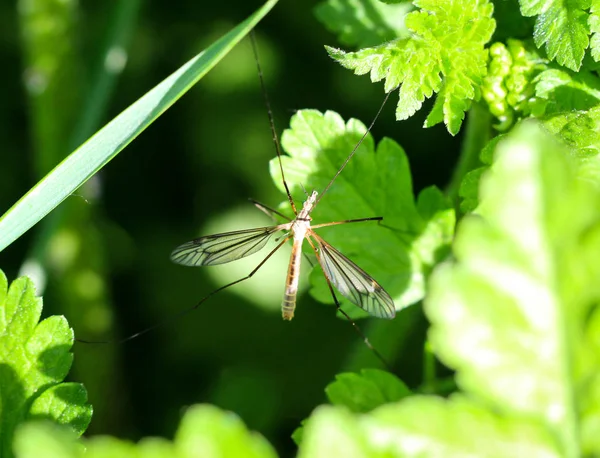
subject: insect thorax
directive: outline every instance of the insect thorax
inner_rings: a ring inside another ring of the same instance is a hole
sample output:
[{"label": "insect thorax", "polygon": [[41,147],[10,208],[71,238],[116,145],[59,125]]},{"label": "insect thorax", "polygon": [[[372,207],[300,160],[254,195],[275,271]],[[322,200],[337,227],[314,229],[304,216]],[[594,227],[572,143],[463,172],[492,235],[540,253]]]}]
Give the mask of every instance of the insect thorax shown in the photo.
[{"label": "insect thorax", "polygon": [[297,214],[297,220],[310,220],[310,213],[313,209],[318,195],[318,191],[312,191],[311,195],[308,198],[303,204],[301,211]]}]

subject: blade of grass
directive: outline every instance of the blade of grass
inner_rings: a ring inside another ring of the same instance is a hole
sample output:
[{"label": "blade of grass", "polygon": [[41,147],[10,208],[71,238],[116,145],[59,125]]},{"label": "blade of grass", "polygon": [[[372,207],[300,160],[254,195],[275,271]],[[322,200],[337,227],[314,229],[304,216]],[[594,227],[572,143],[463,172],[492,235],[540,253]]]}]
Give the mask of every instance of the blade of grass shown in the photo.
[{"label": "blade of grass", "polygon": [[107,163],[188,90],[223,58],[272,8],[278,0],[269,0],[251,16],[205,50],[190,60],[111,121],[80,147],[72,153],[39,182],[0,218],[0,252],[39,221]]},{"label": "blade of grass", "polygon": [[[103,47],[97,59],[89,90],[77,116],[77,121],[69,136],[67,145],[70,150],[77,148],[91,135],[99,128],[119,77],[123,70],[132,33],[136,23],[141,5],[141,0],[131,0],[127,2],[118,2],[114,7]],[[31,276],[33,272],[29,268],[32,264],[45,270],[45,253],[50,239],[64,220],[64,207],[60,207],[44,220],[24,261],[21,268],[21,274]],[[36,278],[36,283],[39,293],[43,294],[45,286],[45,278]],[[49,103],[49,112],[56,112],[55,101],[58,97],[54,95]],[[58,157],[52,157],[53,165],[65,155]],[[70,63],[65,61],[59,64],[64,67]],[[69,120],[70,127],[74,124]],[[38,164],[38,170],[43,169]],[[76,219],[81,220],[81,215]]]}]

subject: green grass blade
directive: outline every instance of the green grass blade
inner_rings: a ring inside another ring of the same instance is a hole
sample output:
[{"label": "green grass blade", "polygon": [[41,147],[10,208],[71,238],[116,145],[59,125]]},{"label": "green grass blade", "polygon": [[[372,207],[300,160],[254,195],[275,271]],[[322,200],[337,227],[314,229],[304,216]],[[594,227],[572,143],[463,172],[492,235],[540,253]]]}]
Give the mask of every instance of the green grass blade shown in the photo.
[{"label": "green grass blade", "polygon": [[97,172],[177,100],[224,57],[272,8],[278,0],[269,0],[251,16],[205,50],[190,60],[111,121],[85,143],[72,153],[39,182],[0,218],[0,252],[40,220]]}]

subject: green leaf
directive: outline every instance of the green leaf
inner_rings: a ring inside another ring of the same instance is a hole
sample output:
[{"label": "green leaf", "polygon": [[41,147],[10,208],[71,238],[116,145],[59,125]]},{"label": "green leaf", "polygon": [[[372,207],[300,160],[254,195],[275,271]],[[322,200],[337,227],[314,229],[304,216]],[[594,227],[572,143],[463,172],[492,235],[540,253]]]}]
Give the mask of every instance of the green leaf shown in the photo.
[{"label": "green leaf", "polygon": [[544,114],[548,115],[558,113],[565,111],[580,110],[587,110],[599,105],[600,101],[600,82],[595,74],[587,71],[582,71],[576,74],[567,71],[555,69],[548,69],[537,76],[535,80],[535,94],[537,98],[545,100]]},{"label": "green leaf", "polygon": [[382,42],[387,41],[407,35],[407,30],[404,24],[405,15],[414,8],[410,2],[402,1],[397,1],[393,4],[387,5],[377,0],[326,0],[315,7],[314,13],[318,20],[324,24],[331,31],[337,34],[339,42],[347,46],[354,46],[363,47],[376,45]]},{"label": "green leaf", "polygon": [[87,391],[81,383],[62,383],[51,387],[44,391],[31,405],[29,418],[47,418],[56,421],[57,423],[70,426],[77,433],[82,434],[86,429],[91,419],[92,411],[91,407],[87,402]]},{"label": "green leaf", "polygon": [[336,380],[326,387],[325,391],[330,402],[335,405],[342,405],[354,412],[367,412],[387,403],[397,401],[407,396],[411,393],[407,386],[399,379],[396,376],[385,371],[374,369],[362,369],[360,374],[354,373],[342,373],[336,375]]},{"label": "green leaf", "polygon": [[[336,375],[336,380],[328,385],[325,389],[326,394],[330,402],[335,405],[341,405],[356,413],[368,412],[384,404],[394,402],[408,396],[411,392],[405,384],[393,374],[385,371],[374,369],[364,369],[359,373],[342,373]],[[303,440],[305,427],[308,419],[304,419],[293,433],[292,438],[297,445],[301,444]]]},{"label": "green leaf", "polygon": [[447,1],[420,0],[414,4],[422,9],[406,15],[406,25],[412,36],[351,53],[328,47],[328,53],[342,65],[360,75],[370,72],[371,81],[376,82],[385,79],[385,91],[389,92],[399,87],[400,96],[396,111],[396,119],[401,120],[407,119],[420,109],[425,99],[431,97],[434,92],[438,93],[434,107],[425,124],[426,128],[443,121],[452,135],[459,131],[465,112],[470,106],[472,100],[478,100],[480,96],[479,88],[486,73],[487,51],[484,47],[491,37],[496,25],[492,17],[493,7],[491,3],[479,0]]},{"label": "green leaf", "polygon": [[[593,183],[600,183],[600,134],[598,128],[600,124],[600,107],[595,107],[587,111],[576,111],[570,110],[555,114],[546,115],[540,118],[544,128],[553,134],[568,147],[571,155],[577,159],[578,166],[577,171],[578,177],[588,180]],[[461,210],[465,213],[473,211],[477,207],[479,200],[479,184],[481,175],[487,170],[492,162],[492,154],[497,144],[505,135],[500,135],[491,140],[482,151],[480,158],[485,165],[468,173],[464,178],[460,187],[459,194],[462,198],[461,205]]]},{"label": "green leaf", "polygon": [[590,38],[590,43],[591,55],[595,62],[600,61],[600,15],[598,14],[600,10],[600,2],[597,0],[591,0],[590,15],[588,21],[589,27],[592,34]]},{"label": "green leaf", "polygon": [[277,456],[274,450],[262,436],[248,431],[242,422],[235,414],[207,405],[196,405],[186,411],[173,442],[158,438],[145,438],[136,444],[131,442],[110,437],[96,437],[77,443],[67,431],[58,429],[54,426],[37,422],[25,425],[18,432],[15,443],[16,457],[21,458],[52,458],[56,457],[75,458],[137,458],[224,457],[271,458]]},{"label": "green leaf", "polygon": [[[368,135],[346,167],[312,212],[314,224],[368,217],[383,216],[383,223],[367,222],[317,229],[320,235],[376,279],[392,295],[398,310],[416,302],[424,296],[425,278],[430,269],[442,256],[452,237],[454,225],[454,212],[439,190],[431,189],[423,191],[415,204],[409,167],[406,155],[400,146],[391,139],[385,138],[376,147],[373,138]],[[329,111],[323,114],[315,110],[301,110],[291,118],[290,128],[282,134],[282,146],[289,155],[282,158],[287,182],[296,201],[300,202],[306,199],[301,187],[322,191],[333,177],[366,130],[365,126],[354,118],[346,123],[337,113]],[[322,302],[333,303],[331,295],[320,272],[312,271],[313,295]],[[283,190],[278,162],[275,158],[271,163],[271,174],[277,186]]]},{"label": "green leaf", "polygon": [[241,420],[234,413],[222,411],[216,407],[207,405],[199,405],[188,409],[182,421],[175,438],[175,442],[179,448],[191,450],[219,451],[218,456],[226,456],[267,457],[275,457],[276,453],[263,437],[248,431]]},{"label": "green leaf", "polygon": [[96,173],[176,101],[223,58],[271,9],[278,0],[269,0],[251,16],[205,50],[190,60],[121,113],[65,159],[0,218],[0,251],[29,229]]},{"label": "green leaf", "polygon": [[574,71],[579,70],[589,41],[588,37],[590,30],[588,23],[588,14],[585,10],[591,7],[591,0],[571,0],[567,1],[557,0],[544,1],[534,0],[521,0],[521,11],[524,16],[538,16],[534,27],[534,41],[538,48],[544,46],[549,58]]},{"label": "green leaf", "polygon": [[37,418],[51,419],[57,423],[70,426],[75,433],[80,434],[84,432],[91,418],[92,408],[87,402],[87,394],[82,385],[74,383],[60,383],[68,373],[73,359],[70,349],[73,342],[73,333],[64,317],[52,316],[39,323],[42,307],[42,299],[35,296],[34,286],[28,278],[22,277],[14,281],[9,288],[5,275],[0,270],[0,373],[1,401],[3,425],[0,437],[0,454],[4,457],[10,457],[14,431],[18,424],[28,419]]},{"label": "green leaf", "polygon": [[600,123],[600,106],[587,111],[572,111],[553,116],[543,120],[544,127],[554,134],[558,135],[573,151],[579,157],[596,157],[600,151],[600,133],[597,128]]},{"label": "green leaf", "polygon": [[543,119],[543,124],[546,129],[554,134],[568,146],[573,157],[577,159],[579,166],[577,170],[578,177],[588,180],[590,183],[598,185],[600,181],[600,132],[598,128],[600,124],[600,106],[587,111],[572,111],[563,113]]},{"label": "green leaf", "polygon": [[464,397],[456,395],[447,400],[432,396],[414,396],[397,403],[387,404],[368,414],[352,414],[344,408],[327,406],[319,407],[307,423],[302,444],[299,450],[299,458],[314,458],[338,456],[351,457],[413,457],[432,456],[455,457],[473,456],[500,457],[514,456],[559,457],[555,445],[546,430],[536,422],[524,419],[509,419],[493,413]]},{"label": "green leaf", "polygon": [[359,422],[351,412],[341,406],[320,406],[313,413],[304,428],[302,442],[299,447],[298,458],[328,458],[333,457],[356,458],[370,457],[377,458],[382,455],[375,454],[367,440]]},{"label": "green leaf", "polygon": [[460,222],[453,248],[456,261],[441,265],[431,278],[429,294],[425,302],[425,311],[432,324],[429,336],[435,351],[443,362],[457,371],[457,383],[464,390],[483,400],[500,414],[516,417],[527,417],[545,426],[553,435],[564,456],[580,456],[580,440],[589,455],[600,453],[594,434],[600,412],[600,400],[597,387],[600,381],[600,341],[592,333],[597,327],[600,297],[600,266],[597,255],[600,251],[600,190],[597,185],[578,178],[579,162],[534,123],[521,124],[515,132],[499,143],[494,163],[481,179],[479,208],[476,216],[467,216]]},{"label": "green leaf", "polygon": [[15,435],[14,448],[14,453],[17,458],[76,458],[84,455],[84,446],[73,431],[69,429],[50,422],[44,422],[34,421],[25,423],[18,428]]}]

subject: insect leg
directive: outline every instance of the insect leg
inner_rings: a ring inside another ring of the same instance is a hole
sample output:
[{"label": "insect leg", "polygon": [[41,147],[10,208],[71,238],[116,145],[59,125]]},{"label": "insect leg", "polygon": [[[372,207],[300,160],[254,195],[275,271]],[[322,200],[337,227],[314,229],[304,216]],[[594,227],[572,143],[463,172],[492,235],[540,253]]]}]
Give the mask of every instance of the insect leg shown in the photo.
[{"label": "insect leg", "polygon": [[[373,353],[380,361],[386,369],[390,372],[392,372],[392,369],[390,365],[377,349],[371,344],[368,338],[362,331],[356,323],[341,307],[329,278],[325,274],[324,276],[328,287],[334,300],[334,303],[338,311],[350,322],[354,329],[357,333],[363,340],[365,344]],[[318,260],[320,256],[317,249],[309,238],[307,236],[306,240],[308,240],[310,245],[314,251]]]},{"label": "insect leg", "polygon": [[266,262],[275,252],[279,250],[290,237],[289,235],[277,245],[247,276],[229,283],[216,289],[201,299],[197,304],[192,307],[187,308],[172,316],[169,320],[161,322],[129,336],[120,340],[114,341],[89,341],[81,339],[75,339],[77,342],[91,344],[105,344],[116,343],[121,344],[134,339],[155,329],[172,324],[177,321],[182,317],[195,310],[207,300],[219,292],[244,281],[252,277]]},{"label": "insect leg", "polygon": [[252,29],[250,35],[253,51],[256,59],[256,63],[264,99],[268,114],[271,131],[276,150],[282,179],[286,193],[294,214],[298,213],[286,181],[285,178],[281,157],[282,156],[280,143],[276,131],[273,114],[267,93],[261,66],[258,57],[258,51],[254,29]]},{"label": "insect leg", "polygon": [[318,229],[318,228],[349,223],[363,222],[370,221],[382,221],[384,217],[367,217],[369,218],[364,218],[348,220],[333,222],[326,223],[314,225],[311,225],[311,229]]}]

